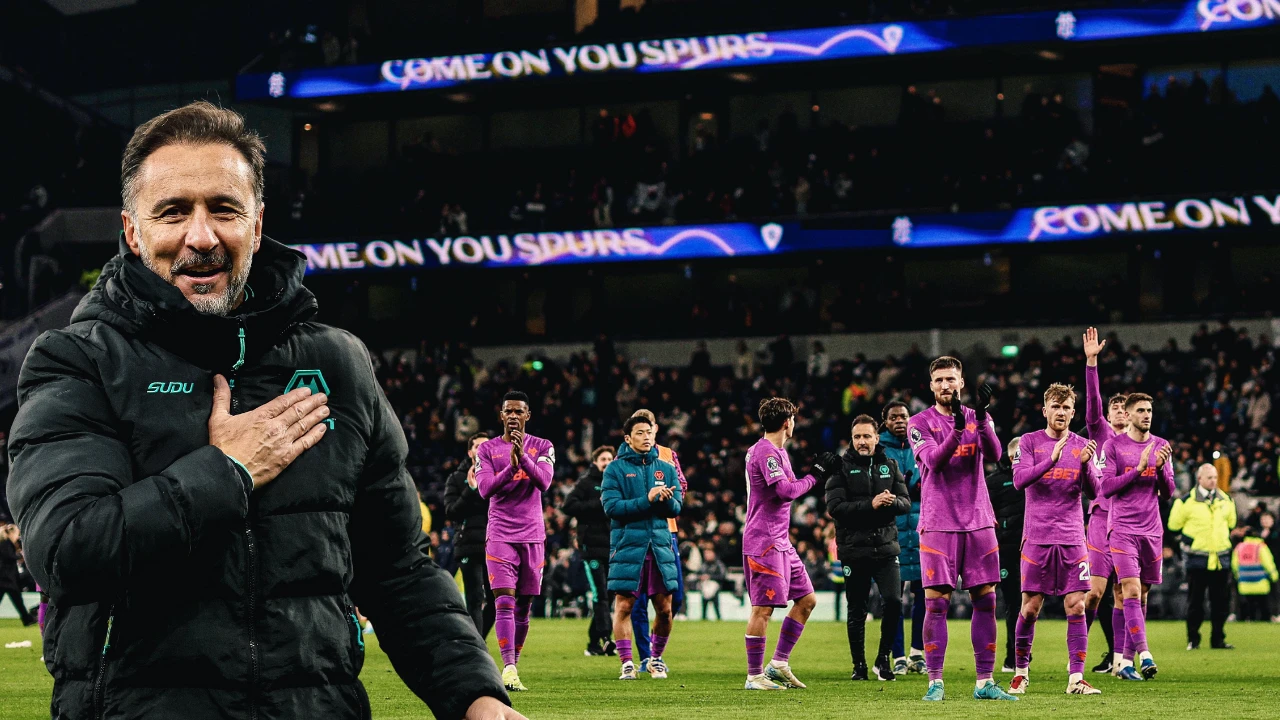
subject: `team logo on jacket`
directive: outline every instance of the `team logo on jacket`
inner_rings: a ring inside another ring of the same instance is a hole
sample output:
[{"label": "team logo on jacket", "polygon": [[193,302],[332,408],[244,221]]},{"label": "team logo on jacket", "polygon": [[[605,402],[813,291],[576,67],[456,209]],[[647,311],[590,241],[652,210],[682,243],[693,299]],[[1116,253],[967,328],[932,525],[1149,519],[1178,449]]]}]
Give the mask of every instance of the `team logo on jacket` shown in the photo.
[{"label": "team logo on jacket", "polygon": [[889,469],[887,465],[883,465],[879,466],[880,477],[887,477],[890,473]]},{"label": "team logo on jacket", "polygon": [[654,473],[654,478],[659,481],[663,480],[665,476],[663,470],[656,470]]},{"label": "team logo on jacket", "polygon": [[313,394],[322,393],[329,395],[330,390],[320,369],[298,369],[294,374],[284,389],[285,394],[300,387],[309,387]]}]

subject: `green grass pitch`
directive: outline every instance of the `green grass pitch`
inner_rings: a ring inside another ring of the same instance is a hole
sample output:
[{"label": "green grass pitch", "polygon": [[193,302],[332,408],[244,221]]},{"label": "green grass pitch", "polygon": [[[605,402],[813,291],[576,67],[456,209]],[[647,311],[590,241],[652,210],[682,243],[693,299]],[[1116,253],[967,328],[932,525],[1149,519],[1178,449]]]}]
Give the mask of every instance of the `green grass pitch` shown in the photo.
[{"label": "green grass pitch", "polygon": [[[1054,717],[1205,718],[1274,717],[1280,702],[1280,624],[1229,623],[1228,637],[1236,651],[1186,650],[1184,625],[1176,622],[1152,622],[1149,628],[1151,646],[1161,668],[1153,682],[1129,683],[1086,673],[1104,695],[1093,697],[1065,696],[1065,622],[1039,622],[1029,692],[1017,704],[972,701],[974,670],[967,621],[951,621],[944,710],[921,702],[926,683],[922,675],[905,676],[892,683],[849,681],[850,663],[843,623],[811,621],[792,658],[793,668],[809,689],[770,693],[742,691],[745,673],[742,623],[677,622],[666,654],[671,670],[670,680],[656,681],[642,675],[638,682],[619,683],[617,658],[583,657],[587,623],[576,620],[534,620],[520,666],[522,679],[531,691],[514,696],[515,707],[532,719],[577,718],[643,720],[666,718],[823,718],[868,716],[909,717],[941,712],[963,716],[1026,718]],[[49,717],[48,704],[52,681],[40,661],[39,635],[34,628],[22,628],[16,620],[1,620],[0,641],[33,640],[32,649],[0,649],[0,716],[8,720]],[[405,688],[372,637],[368,636],[368,657],[361,677],[368,689],[375,718],[430,718],[425,706]],[[1096,664],[1103,636],[1095,628],[1088,666]],[[776,640],[779,621],[770,625],[769,652]],[[876,635],[879,623],[868,626],[869,640]],[[1008,676],[997,673],[997,680],[1007,687]]]}]

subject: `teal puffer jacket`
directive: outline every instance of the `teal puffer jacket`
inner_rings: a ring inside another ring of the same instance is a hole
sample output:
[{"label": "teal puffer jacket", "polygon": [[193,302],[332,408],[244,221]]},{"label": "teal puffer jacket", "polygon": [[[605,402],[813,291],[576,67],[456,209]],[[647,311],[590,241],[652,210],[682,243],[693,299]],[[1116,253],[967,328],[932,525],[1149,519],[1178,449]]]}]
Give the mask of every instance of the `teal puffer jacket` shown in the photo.
[{"label": "teal puffer jacket", "polygon": [[[667,590],[673,592],[677,589],[679,571],[672,545],[667,519],[679,515],[683,499],[674,464],[659,459],[656,447],[643,455],[624,443],[616,459],[608,465],[604,473],[601,495],[603,507],[611,522],[609,570],[607,588],[612,592],[637,593],[641,570],[647,553],[653,553]],[[648,499],[649,490],[661,486],[673,487],[674,495],[666,501],[651,503]]]},{"label": "teal puffer jacket", "polygon": [[919,552],[919,536],[917,530],[920,511],[920,473],[912,450],[905,439],[900,439],[887,430],[880,434],[879,443],[886,456],[896,462],[905,479],[912,502],[911,510],[907,513],[896,517],[898,533],[900,573],[902,581],[917,581],[921,579]]}]

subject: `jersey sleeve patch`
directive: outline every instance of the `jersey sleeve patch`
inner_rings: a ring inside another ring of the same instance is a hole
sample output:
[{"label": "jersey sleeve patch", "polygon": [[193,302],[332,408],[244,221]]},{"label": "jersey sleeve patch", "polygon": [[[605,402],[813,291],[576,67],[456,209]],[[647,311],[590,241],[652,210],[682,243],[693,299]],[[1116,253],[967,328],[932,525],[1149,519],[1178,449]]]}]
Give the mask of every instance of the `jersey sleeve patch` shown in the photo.
[{"label": "jersey sleeve patch", "polygon": [[923,443],[923,436],[918,426],[914,426],[910,428],[909,433],[910,440],[915,448],[919,448]]},{"label": "jersey sleeve patch", "polygon": [[767,459],[766,466],[767,472],[769,477],[779,477],[783,475],[783,471],[777,457],[772,455]]}]

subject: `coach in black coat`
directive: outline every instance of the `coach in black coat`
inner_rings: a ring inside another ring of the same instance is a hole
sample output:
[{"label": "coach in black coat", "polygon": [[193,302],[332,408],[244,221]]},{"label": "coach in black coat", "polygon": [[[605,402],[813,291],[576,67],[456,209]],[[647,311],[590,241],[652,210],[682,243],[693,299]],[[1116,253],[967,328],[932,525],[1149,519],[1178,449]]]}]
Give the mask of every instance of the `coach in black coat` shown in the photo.
[{"label": "coach in black coat", "polygon": [[819,459],[820,473],[826,477],[825,496],[828,512],[835,522],[838,552],[843,568],[848,606],[847,628],[855,679],[868,679],[864,652],[866,603],[871,582],[875,582],[884,604],[878,652],[873,671],[882,680],[893,680],[891,649],[901,624],[902,601],[896,516],[910,512],[911,502],[905,480],[895,461],[886,457],[878,445],[878,422],[863,414],[853,421],[851,450],[841,459],[829,454]]},{"label": "coach in black coat", "polygon": [[606,446],[598,448],[593,452],[592,463],[580,477],[562,507],[565,514],[577,520],[576,532],[593,598],[593,614],[586,653],[592,655],[610,654],[612,650],[612,620],[610,616],[607,583],[610,546],[610,521],[603,508],[601,497],[604,468],[614,459],[614,448]]},{"label": "coach in black coat", "polygon": [[491,437],[485,433],[475,433],[468,441],[468,455],[461,465],[447,478],[444,497],[446,518],[458,528],[454,538],[455,555],[461,569],[467,610],[482,637],[487,637],[495,622],[496,609],[488,581],[485,550],[489,502],[480,496],[474,478],[476,449]]}]

